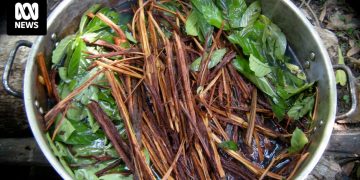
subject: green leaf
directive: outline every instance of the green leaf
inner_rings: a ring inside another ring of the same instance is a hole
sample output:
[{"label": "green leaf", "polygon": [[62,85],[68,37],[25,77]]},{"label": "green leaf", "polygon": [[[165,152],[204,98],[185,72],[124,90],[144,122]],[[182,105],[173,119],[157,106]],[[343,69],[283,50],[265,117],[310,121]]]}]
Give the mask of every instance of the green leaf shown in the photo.
[{"label": "green leaf", "polygon": [[301,129],[297,128],[296,128],[293,133],[292,135],[291,142],[291,147],[287,150],[289,150],[289,153],[296,153],[300,152],[309,141],[308,139]]},{"label": "green leaf", "polygon": [[300,93],[307,89],[311,88],[314,84],[314,82],[310,83],[307,83],[300,87],[288,86],[285,88],[277,86],[277,93],[281,98],[285,99],[285,100],[290,98],[291,97]]},{"label": "green leaf", "polygon": [[228,37],[229,41],[232,43],[239,45],[242,49],[244,54],[250,56],[248,55],[252,54],[257,58],[263,62],[264,62],[265,59],[262,54],[263,50],[262,41],[261,37],[262,39],[263,32],[266,26],[265,24],[260,22],[261,21],[256,21],[254,24],[246,27],[240,31],[233,31]]},{"label": "green leaf", "polygon": [[65,56],[66,52],[66,50],[69,44],[73,41],[75,36],[74,35],[70,35],[61,40],[57,46],[52,53],[52,62],[53,64],[57,64],[60,63],[61,59]]},{"label": "green leaf", "polygon": [[88,125],[81,121],[80,122],[76,121],[69,120],[69,121],[75,129],[75,130],[69,138],[65,141],[64,140],[60,138],[56,138],[56,140],[63,142],[67,144],[78,145],[87,145],[91,144],[95,141],[97,141],[105,139],[105,137],[104,133],[99,131],[95,133],[93,133],[91,128]]},{"label": "green leaf", "polygon": [[91,43],[92,43],[99,39],[99,36],[101,32],[104,32],[102,31],[98,32],[95,32],[97,33],[91,32],[82,34],[81,37],[83,39],[85,39]]},{"label": "green leaf", "polygon": [[100,9],[101,5],[99,4],[95,4],[91,6],[82,16],[80,21],[79,30],[80,34],[82,34],[86,24],[88,23],[89,17],[87,16],[89,13],[93,13],[94,14]]},{"label": "green leaf", "polygon": [[86,113],[84,109],[83,105],[79,104],[80,103],[73,102],[68,109],[67,114],[66,112],[66,117],[72,120],[78,121],[82,120],[86,117]]},{"label": "green leaf", "polygon": [[148,150],[145,148],[144,147],[143,151],[145,158],[146,163],[149,165],[150,165],[150,160],[151,162],[150,158],[150,155]]},{"label": "green leaf", "polygon": [[61,164],[64,168],[67,173],[70,173],[68,174],[72,177],[75,177],[74,173],[62,156],[59,152],[57,148],[54,143],[50,137],[49,133],[45,133],[47,134],[45,135],[48,142],[50,146],[50,147],[54,153],[54,155],[58,157]]},{"label": "green leaf", "polygon": [[199,34],[197,25],[198,19],[198,13],[197,15],[196,11],[192,11],[188,17],[187,18],[185,25],[185,29],[187,34],[193,36],[198,36]]},{"label": "green leaf", "polygon": [[254,23],[260,15],[261,11],[261,6],[259,1],[255,1],[247,8],[242,17],[239,23],[239,27],[246,27]]},{"label": "green leaf", "polygon": [[99,130],[100,126],[97,122],[95,118],[94,119],[93,115],[87,107],[86,110],[85,108],[88,117],[88,121],[90,126],[93,133],[94,133],[98,132],[96,131]]},{"label": "green leaf", "polygon": [[71,94],[71,91],[69,87],[69,84],[67,84],[64,82],[62,82],[58,87],[59,90],[58,90],[60,98],[61,99],[63,99],[67,97],[70,92]]},{"label": "green leaf", "polygon": [[313,110],[314,105],[315,101],[315,97],[313,95],[304,98],[301,94],[299,97],[292,106],[287,113],[289,117],[290,118],[294,120],[298,120],[305,115]]},{"label": "green leaf", "polygon": [[[198,39],[199,37],[200,42],[204,43],[206,39],[207,36],[211,36],[213,32],[214,27],[208,23],[207,22],[200,12],[195,8],[193,8],[192,13],[197,17],[197,21],[196,26],[198,34]],[[207,44],[210,48],[212,42],[212,38],[208,38]]]},{"label": "green leaf", "polygon": [[101,31],[85,33],[85,34],[81,36],[91,42],[95,42],[97,40],[102,40],[107,42],[110,43],[114,44],[114,42],[113,38],[115,37],[114,33],[109,31],[110,30],[104,29],[106,30],[101,30]]},{"label": "green leaf", "polygon": [[130,41],[136,44],[137,42],[137,41],[130,32],[126,31],[125,32],[126,38]]},{"label": "green leaf", "polygon": [[75,129],[66,117],[65,116],[62,120],[62,114],[59,114],[56,118],[56,126],[58,126],[60,122],[62,122],[61,123],[60,127],[56,136],[60,138],[64,141],[67,141],[71,135],[72,135],[75,130]]},{"label": "green leaf", "polygon": [[[181,10],[182,6],[181,8],[181,4],[176,1],[172,0],[168,1],[164,1],[160,3],[155,3],[159,6],[165,8],[163,9],[167,9],[171,11],[176,11]],[[174,14],[168,13],[169,12],[164,12],[165,15],[168,16],[174,17]]]},{"label": "green leaf", "polygon": [[70,164],[76,165],[91,165],[97,161],[93,159],[85,158],[75,157],[70,151],[68,147],[63,144],[63,143],[57,141],[56,140],[55,145],[58,150],[60,156],[64,158],[64,160]]},{"label": "green leaf", "polygon": [[263,47],[270,56],[275,58],[279,60],[283,60],[286,49],[287,43],[286,38],[282,31],[281,30],[276,24],[272,23],[270,19],[265,16],[261,15],[259,19],[259,21],[265,24],[266,24],[266,28],[264,30],[262,38]]},{"label": "green leaf", "polygon": [[296,87],[287,87],[285,90],[286,92],[290,94],[291,95],[287,98],[294,96],[292,95],[295,95],[307,89],[311,88],[314,84],[314,82],[310,83],[307,83],[303,85],[300,87],[294,88]]},{"label": "green leaf", "polygon": [[99,176],[99,180],[132,180],[134,179],[133,176],[134,175],[124,176],[118,173],[117,174],[115,173],[113,174],[107,174],[100,177]]},{"label": "green leaf", "polygon": [[245,0],[216,0],[216,3],[218,7],[222,10],[224,16],[229,22],[230,27],[233,28],[239,28],[240,26],[241,17],[242,17],[247,8],[247,6]]},{"label": "green leaf", "polygon": [[[99,88],[95,86],[91,86],[87,88],[80,93],[81,94],[81,98],[80,101],[83,105],[87,105],[88,104],[90,100],[94,100],[96,101],[98,97],[99,89]],[[77,99],[80,98],[79,95],[75,98]]]},{"label": "green leaf", "polygon": [[228,141],[222,141],[222,142],[218,144],[218,148],[219,147],[223,149],[227,149],[235,151],[239,150],[238,149],[237,145],[234,141],[230,140]]},{"label": "green leaf", "polygon": [[[210,60],[208,64],[208,69],[210,69],[214,67],[219,63],[220,63],[227,51],[226,47],[221,49],[215,50],[210,58]],[[201,64],[202,56],[199,57],[193,61],[190,67],[191,70],[194,71],[199,71],[199,69]]]},{"label": "green leaf", "polygon": [[92,143],[88,145],[73,145],[71,149],[75,157],[88,156],[99,156],[108,155],[114,158],[119,158],[119,156],[114,148],[111,143],[108,143],[108,140],[97,140]]},{"label": "green leaf", "polygon": [[190,64],[190,69],[193,71],[199,71],[200,66],[202,58],[202,56],[199,57],[193,61],[191,65]]},{"label": "green leaf", "polygon": [[266,63],[264,63],[259,60],[254,56],[251,54],[249,58],[249,66],[250,68],[254,73],[257,77],[263,77],[271,72],[271,70],[270,66]]},{"label": "green leaf", "polygon": [[214,67],[219,63],[221,62],[223,58],[227,51],[227,49],[226,48],[222,48],[222,49],[215,50],[212,55],[208,64],[208,69],[210,69]]},{"label": "green leaf", "polygon": [[68,67],[68,78],[72,78],[76,75],[78,74],[78,73],[80,62],[84,57],[83,58],[83,53],[82,51],[86,50],[86,45],[84,41],[79,38],[74,42],[78,44],[77,45],[71,57]]},{"label": "green leaf", "polygon": [[286,102],[282,99],[281,98],[275,99],[277,98],[273,98],[273,100],[269,102],[271,102],[271,108],[275,115],[279,121],[282,121],[285,116],[286,112],[287,106]]},{"label": "green leaf", "polygon": [[[345,86],[347,81],[346,73],[342,70],[337,70],[336,73],[336,83],[342,85],[340,86]],[[339,46],[338,49],[338,64],[344,64],[344,58],[342,54],[341,48]]]},{"label": "green leaf", "polygon": [[65,67],[59,67],[58,70],[59,76],[61,80],[67,83],[71,82],[70,81],[70,80],[67,76],[67,68]]},{"label": "green leaf", "polygon": [[277,99],[278,97],[276,93],[271,85],[265,77],[257,77],[251,69],[250,70],[249,64],[247,61],[238,57],[232,61],[235,68],[255,85],[263,92],[268,95],[273,99]]},{"label": "green leaf", "polygon": [[118,173],[111,173],[112,172],[117,172],[125,170],[125,166],[123,165],[121,165],[112,169],[112,170],[107,171],[110,173],[97,178],[97,176],[94,174],[97,172],[113,163],[113,162],[117,160],[112,160],[108,161],[105,161],[94,164],[96,165],[89,166],[75,170],[75,179],[80,180],[110,180],[121,179],[119,180],[127,179],[131,179],[134,177],[131,175],[126,177]]},{"label": "green leaf", "polygon": [[[110,27],[105,23],[97,17],[95,16],[87,25],[84,30],[86,33],[93,32],[100,30],[104,28],[110,29]],[[116,24],[118,24],[120,20],[120,16],[119,13],[116,12],[111,10],[110,8],[106,7],[101,9],[97,12],[99,12],[103,14],[111,20]]]},{"label": "green leaf", "polygon": [[[223,19],[221,11],[218,8],[214,3],[212,0],[191,0],[191,1],[196,8],[202,15],[209,24],[214,26],[218,28],[220,28],[224,19]],[[228,23],[224,22],[224,30],[230,29]]]}]

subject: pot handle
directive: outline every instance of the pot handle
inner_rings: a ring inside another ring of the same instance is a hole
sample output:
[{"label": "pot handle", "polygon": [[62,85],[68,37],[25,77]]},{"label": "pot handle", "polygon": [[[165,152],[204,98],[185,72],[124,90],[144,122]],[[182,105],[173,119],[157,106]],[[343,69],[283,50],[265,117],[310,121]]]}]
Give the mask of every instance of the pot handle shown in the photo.
[{"label": "pot handle", "polygon": [[16,54],[19,48],[23,46],[30,48],[31,48],[32,44],[32,42],[25,40],[20,40],[16,42],[15,47],[11,50],[8,58],[4,68],[4,72],[2,78],[3,87],[8,94],[16,97],[21,98],[23,97],[23,93],[13,89],[9,83],[9,78],[12,66],[16,56]]},{"label": "pot handle", "polygon": [[349,67],[343,64],[339,64],[337,65],[333,65],[333,69],[335,70],[339,69],[344,70],[347,76],[347,80],[349,85],[351,98],[351,106],[350,110],[345,113],[341,114],[336,116],[335,121],[343,119],[350,117],[356,110],[358,104],[357,99],[356,86],[356,82],[357,80],[352,73]]}]

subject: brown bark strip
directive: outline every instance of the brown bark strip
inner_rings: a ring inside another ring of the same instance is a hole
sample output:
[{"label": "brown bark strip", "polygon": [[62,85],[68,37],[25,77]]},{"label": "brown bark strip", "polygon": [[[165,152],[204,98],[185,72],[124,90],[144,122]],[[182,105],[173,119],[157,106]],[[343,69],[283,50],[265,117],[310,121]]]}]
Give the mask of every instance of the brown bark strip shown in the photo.
[{"label": "brown bark strip", "polygon": [[52,92],[56,101],[56,102],[60,102],[60,99],[59,94],[57,89],[56,80],[57,71],[56,69],[52,69],[50,73],[50,79],[53,92]]},{"label": "brown bark strip", "polygon": [[153,7],[161,11],[163,11],[171,14],[176,15],[176,12],[170,10],[162,7],[155,4],[154,3]]},{"label": "brown bark strip", "polygon": [[295,174],[297,170],[305,159],[309,156],[310,153],[308,152],[302,155],[301,156],[297,163],[296,164],[296,165],[289,176],[288,176],[287,180],[291,180],[292,178]]},{"label": "brown bark strip", "polygon": [[[216,107],[210,106],[209,109],[218,114],[228,118],[220,118],[218,119],[224,120],[235,125],[237,125],[241,127],[246,128],[248,127],[248,123],[240,117],[236,116],[237,115],[227,113],[224,111],[217,109]],[[275,138],[282,137],[289,137],[292,135],[290,134],[281,134],[274,131],[270,129],[257,125],[255,125],[255,127],[258,131],[267,136]]]},{"label": "brown bark strip", "polygon": [[191,116],[188,110],[187,110],[182,102],[180,102],[180,106],[182,110],[187,117],[190,121],[191,127],[194,129],[198,139],[199,139],[201,144],[202,144],[202,148],[203,147],[205,152],[208,157],[211,157],[211,153],[210,155],[208,140],[207,142],[205,138],[202,134],[197,126],[194,122],[196,121],[194,120],[193,119],[192,121]]},{"label": "brown bark strip", "polygon": [[200,67],[199,72],[199,77],[197,83],[198,81],[198,86],[204,86],[205,80],[205,76],[207,76],[208,72],[208,66],[210,59],[211,56],[217,45],[217,43],[219,40],[221,34],[223,30],[223,24],[224,26],[223,22],[222,25],[218,32],[217,32],[215,40],[212,45],[210,49],[210,50],[209,54],[205,57],[206,56],[203,56]]},{"label": "brown bark strip", "polygon": [[[54,141],[55,138],[64,120],[69,107],[69,105],[67,105],[63,113],[62,114],[60,121],[58,122],[53,133],[51,140]],[[47,131],[51,126],[53,124],[48,124],[50,125],[47,125]]]},{"label": "brown bark strip", "polygon": [[214,69],[215,70],[212,70],[207,79],[210,80],[208,79],[213,79],[217,72],[221,69],[225,67],[229,62],[235,58],[236,54],[236,52],[231,51],[227,53],[223,59]]},{"label": "brown bark strip", "polygon": [[135,171],[132,161],[129,156],[129,149],[126,144],[121,138],[115,126],[109,118],[95,101],[91,101],[87,106],[92,113],[99,124],[104,131],[106,135],[109,139],[117,152],[122,159],[125,163],[128,168],[133,172]]},{"label": "brown bark strip", "polygon": [[221,73],[220,71],[212,81],[210,81],[210,82],[206,88],[202,91],[200,92],[199,96],[202,98],[204,98],[204,94],[214,86],[221,75]]},{"label": "brown bark strip", "polygon": [[134,38],[136,39],[137,35],[136,37],[135,25],[135,22],[138,22],[139,18],[138,16],[139,16],[140,11],[143,11],[144,7],[148,5],[148,4],[154,2],[152,1],[146,1],[145,3],[141,2],[138,3],[139,7],[138,8],[135,12],[133,18],[131,26],[132,33]]},{"label": "brown bark strip", "polygon": [[112,70],[121,74],[123,74],[127,75],[141,79],[144,77],[141,74],[130,72],[121,68],[112,66],[102,62],[98,61],[95,62],[100,66],[101,66],[110,70]]},{"label": "brown bark strip", "polygon": [[190,154],[191,156],[191,158],[197,172],[198,178],[201,180],[205,180],[205,178],[206,180],[205,175],[202,169],[201,163],[194,150],[192,150]]},{"label": "brown bark strip", "polygon": [[140,32],[140,40],[145,57],[145,61],[151,53],[151,51],[149,43],[148,37],[145,20],[144,5],[143,0],[138,0],[138,4],[140,8],[139,15],[139,19],[138,23],[139,23],[138,29]]},{"label": "brown bark strip", "polygon": [[276,162],[284,158],[291,156],[290,154],[286,153],[287,154],[282,153],[281,154],[274,158],[272,160],[270,163],[264,171],[262,175],[260,176],[259,180],[260,180],[264,179],[271,168],[275,163]]},{"label": "brown bark strip", "polygon": [[[272,117],[273,113],[271,110],[270,110],[257,107],[256,110],[257,113],[262,113],[267,115],[271,115]],[[229,108],[239,110],[241,111],[250,112],[250,108],[249,107],[239,106],[237,107],[231,107]]]},{"label": "brown bark strip", "polygon": [[180,156],[182,151],[183,151],[184,147],[185,140],[184,142],[184,139],[180,145],[180,148],[179,148],[177,153],[173,161],[173,162],[170,167],[162,178],[164,180],[168,179],[168,178],[170,175],[178,160]]},{"label": "brown bark strip", "polygon": [[83,38],[84,42],[85,42],[89,44],[101,46],[117,51],[121,51],[125,49],[115,44],[112,44],[106,41],[102,40],[96,40],[95,42],[91,42],[89,39]]},{"label": "brown bark strip", "polygon": [[[232,150],[226,149],[224,149],[224,151],[237,160],[249,169],[249,170],[257,175],[261,175],[262,174],[264,170],[256,166],[250,162],[250,161],[243,157],[238,153]],[[283,176],[279,175],[278,174],[269,172],[268,175],[270,177],[275,179],[279,179],[279,180],[283,179]],[[215,134],[211,134],[214,136],[212,136],[214,140],[217,144],[221,143],[221,141]]]},{"label": "brown bark strip", "polygon": [[[223,128],[222,127],[218,120],[214,115],[212,111],[207,107],[210,105],[206,105],[208,104],[204,101],[206,100],[202,100],[200,101],[204,104],[206,104],[205,107],[207,111],[215,125],[215,126],[219,132],[222,137],[223,138],[228,141],[229,139],[230,141],[230,139]],[[210,134],[209,136],[211,137]]]},{"label": "brown bark strip", "polygon": [[[215,161],[217,173],[218,173],[221,179],[225,178],[225,172],[221,163],[221,159],[218,152],[217,148],[213,140],[210,140],[211,147],[213,152],[213,157],[211,158],[215,160]],[[208,127],[208,135],[210,139],[211,137],[211,131]]]},{"label": "brown bark strip", "polygon": [[180,29],[179,28],[176,24],[176,23],[163,13],[159,13],[162,18],[164,19],[172,26],[173,30],[179,34],[181,33]]},{"label": "brown bark strip", "polygon": [[140,178],[147,177],[145,178],[155,179],[155,178],[152,173],[150,167],[146,164],[145,157],[141,151],[140,152],[140,147],[137,141],[132,125],[129,114],[126,108],[126,106],[121,96],[120,95],[120,91],[119,84],[115,78],[114,74],[111,72],[107,71],[106,70],[105,75],[108,80],[112,90],[112,94],[116,102],[123,119],[124,119],[124,123],[129,141],[131,145],[132,150],[136,167],[137,175],[138,173]]},{"label": "brown bark strip", "polygon": [[194,109],[194,104],[192,94],[191,86],[189,76],[189,72],[185,58],[184,50],[179,36],[175,31],[174,34],[174,35],[176,43],[176,50],[177,56],[178,68],[180,68],[181,75],[184,89],[185,93],[186,101],[187,106],[190,114],[191,120],[196,127],[196,117]]},{"label": "brown bark strip", "polygon": [[250,112],[250,116],[248,125],[246,133],[245,142],[248,146],[251,146],[253,133],[255,124],[256,114],[257,96],[257,90],[255,87],[252,92],[251,108]]},{"label": "brown bark strip", "polygon": [[127,41],[125,33],[122,31],[120,27],[116,25],[113,21],[103,14],[99,12],[96,15],[98,18],[104,22],[113,29],[122,40]]},{"label": "brown bark strip", "polygon": [[53,95],[53,91],[50,79],[47,68],[45,60],[45,56],[43,52],[39,52],[36,57],[39,68],[42,76],[44,80],[47,91],[49,97],[52,97]]},{"label": "brown bark strip", "polygon": [[166,37],[160,27],[154,19],[150,13],[149,12],[148,16],[150,20],[154,25],[159,34],[163,41],[165,47],[166,55],[166,64],[168,71],[170,83],[171,94],[175,110],[176,115],[177,116],[173,115],[173,119],[177,122],[178,120],[179,119],[175,118],[179,116],[179,110],[178,97],[177,90],[175,82],[175,68],[174,70],[172,59],[173,61],[173,54],[172,45]]},{"label": "brown bark strip", "polygon": [[227,66],[230,74],[235,80],[236,84],[239,88],[241,90],[242,94],[245,99],[249,99],[250,95],[250,90],[247,85],[243,79],[235,69],[232,64],[228,64]]},{"label": "brown bark strip", "polygon": [[255,140],[258,152],[260,162],[263,162],[264,160],[264,153],[262,148],[261,147],[261,146],[258,133],[257,131],[254,131],[253,135],[254,135]]},{"label": "brown bark strip", "polygon": [[208,167],[207,162],[204,156],[203,155],[202,150],[198,142],[195,142],[195,149],[199,158],[199,160],[201,165],[200,169],[201,168],[204,175],[205,179],[211,179],[210,176]]},{"label": "brown bark strip", "polygon": [[141,52],[138,52],[138,49],[136,48],[131,48],[126,50],[120,51],[112,52],[100,54],[91,55],[86,57],[87,59],[91,59],[104,57],[106,58],[122,55],[145,55]]},{"label": "brown bark strip", "polygon": [[155,153],[155,149],[154,144],[150,143],[152,141],[148,140],[147,136],[143,135],[142,139],[143,141],[144,146],[148,149],[150,155],[150,159],[153,164],[155,168],[159,173],[161,176],[165,174],[166,172],[165,162],[164,164],[159,157],[157,150]]},{"label": "brown bark strip", "polygon": [[62,100],[57,104],[49,111],[45,114],[44,118],[45,122],[46,122],[56,117],[56,116],[67,104],[73,100],[73,98],[89,86],[92,82],[99,74],[103,72],[103,70],[100,70],[98,71],[86,81],[76,89],[71,92],[67,97]]},{"label": "brown bark strip", "polygon": [[[151,55],[156,56],[158,56],[158,40],[155,29],[153,21],[149,20],[151,21],[148,21],[148,29],[150,37],[149,37],[151,45],[152,45],[153,54]],[[148,11],[147,13],[149,18],[151,15],[151,11]]]},{"label": "brown bark strip", "polygon": [[99,177],[103,175],[108,171],[120,165],[122,161],[123,160],[119,159],[110,164],[106,167],[103,169],[102,169],[95,173],[96,176]]},{"label": "brown bark strip", "polygon": [[225,170],[239,177],[241,177],[241,179],[248,180],[256,179],[256,178],[251,172],[244,170],[244,168],[239,166],[239,165],[234,162],[233,162],[230,160],[226,160],[223,158],[222,157],[221,161]]}]

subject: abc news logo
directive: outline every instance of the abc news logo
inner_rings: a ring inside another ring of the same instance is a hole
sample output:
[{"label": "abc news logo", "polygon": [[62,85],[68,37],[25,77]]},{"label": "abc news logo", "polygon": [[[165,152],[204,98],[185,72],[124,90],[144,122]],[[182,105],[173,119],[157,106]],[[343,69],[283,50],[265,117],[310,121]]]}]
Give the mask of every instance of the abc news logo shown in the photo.
[{"label": "abc news logo", "polygon": [[45,35],[47,26],[46,23],[47,13],[47,9],[46,0],[17,0],[8,2],[7,11],[7,33],[10,35]]},{"label": "abc news logo", "polygon": [[[31,5],[28,3],[20,4],[22,3],[16,3],[15,6],[15,19],[17,20],[15,23],[15,28],[33,28],[37,29],[38,27],[38,22],[35,21],[38,20],[39,14],[39,7],[37,3],[32,3]],[[27,9],[29,13],[27,14],[25,13],[25,9]],[[34,21],[26,21],[29,20],[31,19]],[[27,20],[25,21],[20,21],[22,20]]]}]

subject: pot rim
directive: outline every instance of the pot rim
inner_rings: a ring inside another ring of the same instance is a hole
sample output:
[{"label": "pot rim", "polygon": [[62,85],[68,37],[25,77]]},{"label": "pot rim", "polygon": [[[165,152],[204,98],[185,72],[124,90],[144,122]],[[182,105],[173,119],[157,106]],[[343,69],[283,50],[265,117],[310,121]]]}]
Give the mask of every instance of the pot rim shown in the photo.
[{"label": "pot rim", "polygon": [[[310,32],[313,39],[317,42],[321,55],[323,56],[325,67],[323,67],[329,77],[329,100],[330,102],[329,107],[328,118],[321,120],[325,122],[321,136],[321,140],[317,145],[316,151],[315,149],[310,156],[313,156],[306,159],[307,162],[303,162],[301,167],[296,174],[295,179],[305,179],[306,176],[311,173],[311,172],[319,161],[323,154],[327,146],[331,136],[335,122],[336,113],[337,97],[337,92],[334,73],[333,70],[330,58],[321,38],[317,32],[314,27],[298,8],[297,9],[296,5],[289,0],[282,0],[286,6],[297,14],[302,22]],[[306,165],[304,168],[304,163]]]},{"label": "pot rim", "polygon": [[[304,179],[312,171],[324,152],[330,139],[330,138],[335,121],[336,109],[336,103],[337,97],[336,90],[335,77],[332,69],[332,65],[328,54],[320,37],[312,25],[295,5],[289,0],[281,0],[289,9],[297,14],[302,22],[311,33],[313,39],[316,41],[324,60],[325,67],[323,67],[329,77],[329,95],[330,101],[328,118],[323,120],[326,122],[321,136],[321,140],[318,144],[316,150],[311,154],[312,158],[307,158],[306,166],[298,170],[295,179]],[[31,75],[35,67],[35,59],[37,51],[40,47],[41,42],[44,40],[45,36],[39,36],[35,41],[28,57],[26,65],[24,81],[24,103],[27,116],[32,132],[41,150],[54,169],[59,173],[62,178],[67,179],[72,179],[72,178],[62,165],[50,147],[42,130],[41,129],[35,113],[37,110],[35,107],[33,100],[34,100],[32,90],[32,79]],[[62,12],[65,9],[72,4],[72,0],[64,0],[54,9],[47,19],[48,23],[47,30],[50,26]]]},{"label": "pot rim", "polygon": [[[37,117],[35,113],[37,110],[34,105],[33,98],[34,94],[32,92],[32,83],[31,85],[32,79],[31,74],[34,70],[35,66],[35,59],[37,51],[40,47],[41,43],[46,36],[39,36],[34,42],[27,60],[25,71],[24,80],[24,101],[26,113],[32,132],[36,141],[42,152],[53,167],[63,179],[71,180],[72,178],[62,165],[59,160],[55,156],[53,151],[50,147],[43,132],[39,126],[37,119]],[[72,2],[69,0],[64,0],[54,9],[47,19],[47,30],[50,26],[56,19],[62,11],[64,9],[69,6]]]}]

